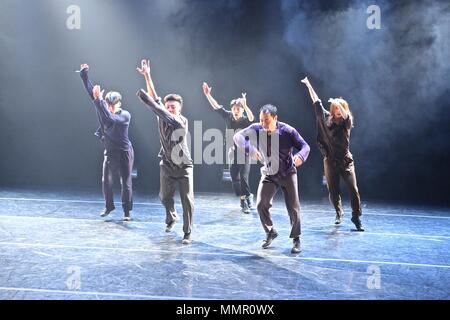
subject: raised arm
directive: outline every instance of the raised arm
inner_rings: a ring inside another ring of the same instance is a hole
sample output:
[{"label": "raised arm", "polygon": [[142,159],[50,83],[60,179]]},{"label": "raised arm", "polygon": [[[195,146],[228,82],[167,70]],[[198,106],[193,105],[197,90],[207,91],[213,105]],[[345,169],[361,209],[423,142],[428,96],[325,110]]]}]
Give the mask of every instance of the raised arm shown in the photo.
[{"label": "raised arm", "polygon": [[307,87],[309,91],[310,96],[313,102],[314,103],[315,103],[319,100],[320,100],[318,96],[310,83],[307,77],[306,77],[300,81],[305,84]]},{"label": "raised arm", "polygon": [[93,91],[94,86],[93,85],[89,79],[88,75],[89,65],[87,64],[81,64],[80,71],[80,76],[83,82],[83,84],[85,88],[92,100],[94,100]]},{"label": "raised arm", "polygon": [[206,82],[204,82],[202,87],[203,89],[203,91],[207,99],[214,110],[222,109],[221,108],[221,107],[218,103],[213,97],[211,93],[212,89],[211,86],[210,88]]},{"label": "raised arm", "polygon": [[96,107],[98,115],[102,121],[106,121],[107,122],[111,120],[111,116],[109,111],[107,105],[106,101],[103,98],[104,90],[101,90],[101,87],[98,85],[94,85],[92,91],[93,102]]},{"label": "raised arm", "polygon": [[137,96],[141,99],[141,101],[145,104],[163,121],[174,126],[176,128],[181,128],[186,125],[180,120],[180,118],[175,116],[166,109],[162,104],[160,99],[155,100],[152,96],[148,94],[142,89],[137,92]]},{"label": "raised arm", "polygon": [[144,76],[146,82],[147,92],[153,99],[157,100],[158,98],[151,75],[150,62],[151,61],[143,59],[141,62],[141,68],[137,68],[137,70],[140,74]]},{"label": "raised arm", "polygon": [[97,110],[98,115],[105,125],[107,123],[113,124],[111,123],[119,123],[124,124],[130,121],[130,114],[127,112],[123,112],[119,114],[114,114],[108,110],[108,106],[106,102],[103,98],[104,90],[101,90],[101,87],[99,85],[95,85],[92,90],[93,102]]},{"label": "raised arm", "polygon": [[306,77],[300,81],[305,84],[307,87],[309,91],[310,96],[313,102],[314,109],[316,117],[316,118],[322,120],[320,121],[325,121],[326,116],[328,116],[329,112],[324,108],[320,99],[313,88],[309,81],[307,77]]},{"label": "raised arm", "polygon": [[253,122],[254,120],[254,115],[249,107],[247,106],[246,93],[242,93],[242,95],[241,102],[243,106],[248,118],[250,122]]}]

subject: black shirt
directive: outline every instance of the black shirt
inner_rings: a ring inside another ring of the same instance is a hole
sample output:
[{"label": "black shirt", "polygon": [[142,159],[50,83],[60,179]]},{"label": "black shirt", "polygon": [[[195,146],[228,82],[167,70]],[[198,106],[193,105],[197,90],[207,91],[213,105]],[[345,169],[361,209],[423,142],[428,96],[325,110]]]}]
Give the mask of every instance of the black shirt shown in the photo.
[{"label": "black shirt", "polygon": [[251,123],[247,117],[243,115],[242,117],[237,120],[235,120],[235,119],[232,112],[221,107],[220,109],[216,109],[216,110],[224,119],[226,123],[226,128],[235,130],[236,132],[241,129],[248,127]]},{"label": "black shirt", "polygon": [[161,147],[159,154],[159,157],[163,160],[177,166],[182,167],[187,165],[192,167],[193,163],[190,153],[188,143],[188,120],[180,114],[178,115],[171,114],[162,103],[160,98],[154,99],[141,89],[138,93],[143,102],[157,115]]},{"label": "black shirt", "polygon": [[[220,109],[215,109],[222,117],[225,120],[226,124],[226,129],[229,130],[234,130],[233,135],[243,129],[246,128],[252,124],[248,118],[244,115],[242,115],[237,121],[234,117],[232,112],[228,110],[225,110],[222,105]],[[236,144],[234,144],[233,155],[232,163],[237,163],[238,156],[237,153],[237,149]],[[246,161],[248,161],[248,156],[246,152]]]},{"label": "black shirt", "polygon": [[352,118],[350,115],[347,119],[343,119],[339,121],[334,121],[330,112],[323,107],[322,102],[319,100],[314,103],[317,128],[317,142],[320,150],[323,156],[331,159],[339,163],[352,162],[353,158],[349,150],[350,136],[352,125]]}]

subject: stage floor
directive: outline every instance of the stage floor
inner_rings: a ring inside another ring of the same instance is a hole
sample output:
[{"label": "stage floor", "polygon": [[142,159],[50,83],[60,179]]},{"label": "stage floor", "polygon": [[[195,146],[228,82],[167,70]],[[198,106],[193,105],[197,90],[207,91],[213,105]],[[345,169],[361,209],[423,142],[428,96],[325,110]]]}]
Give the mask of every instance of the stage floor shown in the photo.
[{"label": "stage floor", "polygon": [[[165,233],[165,212],[156,195],[135,194],[135,205],[130,222],[123,222],[119,196],[116,196],[116,210],[107,218],[100,218],[98,214],[104,206],[99,191],[45,191],[9,189],[0,189],[0,299],[259,299],[450,299],[450,209],[387,204],[372,202],[364,203],[363,220],[366,232],[354,232],[350,211],[347,205],[343,225],[334,226],[334,213],[327,201],[309,201],[301,199],[302,213],[302,252],[298,255],[291,255],[292,242],[289,238],[289,220],[281,197],[274,201],[273,216],[279,235],[270,249],[261,249],[261,243],[265,236],[256,210],[247,215],[240,212],[237,199],[230,194],[197,193],[195,201],[193,244],[182,246],[182,220],[176,224],[173,232]],[[177,198],[177,210],[181,212],[180,203]]]}]

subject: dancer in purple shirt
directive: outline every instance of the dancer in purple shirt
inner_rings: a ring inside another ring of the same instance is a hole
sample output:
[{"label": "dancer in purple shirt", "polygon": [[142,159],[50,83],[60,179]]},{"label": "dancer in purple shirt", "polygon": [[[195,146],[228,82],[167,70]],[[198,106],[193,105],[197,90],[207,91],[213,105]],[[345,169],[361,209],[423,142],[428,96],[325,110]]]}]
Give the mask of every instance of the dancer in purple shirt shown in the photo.
[{"label": "dancer in purple shirt", "polygon": [[[285,123],[278,121],[277,108],[272,105],[265,105],[260,110],[260,123],[252,125],[234,135],[234,141],[239,148],[248,149],[249,156],[260,161],[265,165],[260,169],[262,174],[257,193],[257,208],[262,225],[266,233],[266,240],[262,243],[262,248],[268,248],[278,235],[271,218],[270,209],[272,205],[272,200],[279,188],[283,191],[286,207],[290,218],[291,228],[290,236],[293,240],[292,254],[301,252],[300,237],[301,232],[300,205],[297,183],[297,170],[308,158],[310,147],[294,128]],[[293,155],[293,148],[300,150]]]}]

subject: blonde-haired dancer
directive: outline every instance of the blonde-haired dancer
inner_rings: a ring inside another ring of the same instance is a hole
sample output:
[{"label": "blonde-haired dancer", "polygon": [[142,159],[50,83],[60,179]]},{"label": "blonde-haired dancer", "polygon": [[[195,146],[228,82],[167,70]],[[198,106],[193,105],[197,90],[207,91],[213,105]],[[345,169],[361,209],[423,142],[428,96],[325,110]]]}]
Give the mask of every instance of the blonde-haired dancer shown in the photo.
[{"label": "blonde-haired dancer", "polygon": [[357,231],[364,231],[360,218],[362,213],[361,209],[360,196],[357,184],[353,157],[349,149],[350,137],[351,130],[353,126],[353,117],[350,111],[347,101],[341,98],[333,99],[329,99],[330,107],[330,111],[327,111],[323,106],[321,101],[314,90],[307,77],[300,81],[307,86],[309,93],[314,105],[318,133],[317,140],[319,148],[324,158],[324,171],[327,182],[330,200],[336,211],[336,215],[335,224],[341,224],[343,215],[340,185],[340,180],[342,177],[348,188],[351,200],[352,216],[351,221],[355,224]]}]

